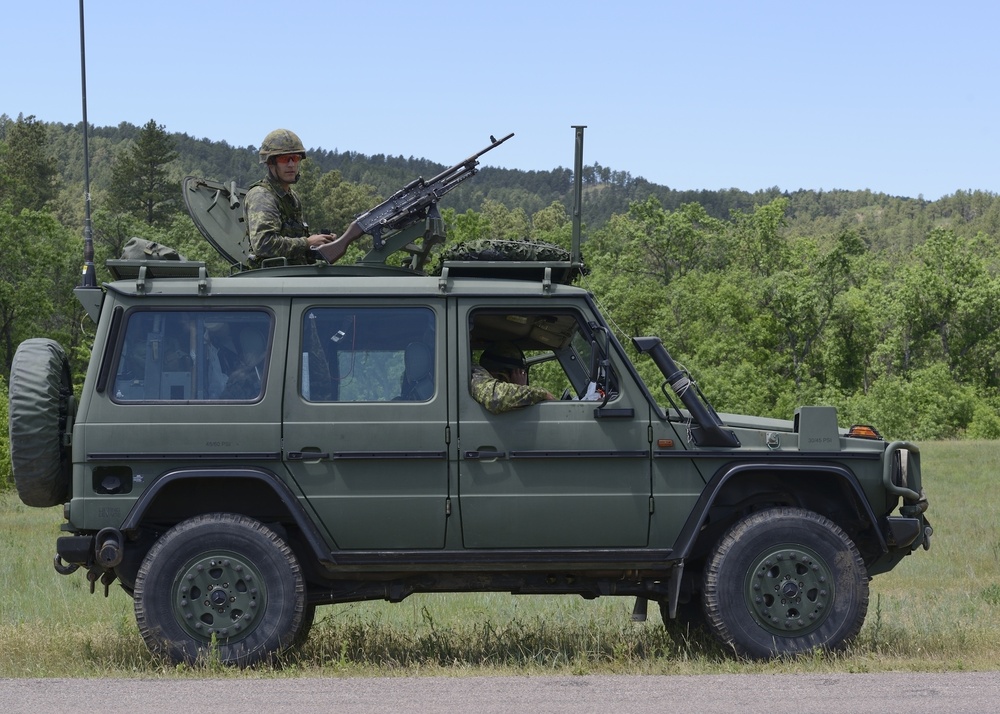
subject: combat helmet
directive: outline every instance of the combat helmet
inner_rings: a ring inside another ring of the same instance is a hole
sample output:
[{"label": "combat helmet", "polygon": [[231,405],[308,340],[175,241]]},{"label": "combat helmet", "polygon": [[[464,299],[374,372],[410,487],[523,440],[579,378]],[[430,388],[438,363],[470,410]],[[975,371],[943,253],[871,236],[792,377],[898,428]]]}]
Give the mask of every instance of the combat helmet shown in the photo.
[{"label": "combat helmet", "polygon": [[299,154],[305,158],[305,148],[298,136],[292,131],[285,129],[276,129],[267,134],[262,143],[259,151],[260,163],[265,165],[271,157],[288,154]]},{"label": "combat helmet", "polygon": [[481,355],[479,361],[481,366],[491,372],[509,372],[513,369],[526,369],[526,364],[524,355],[521,349],[512,343],[508,342],[497,342],[488,346]]}]

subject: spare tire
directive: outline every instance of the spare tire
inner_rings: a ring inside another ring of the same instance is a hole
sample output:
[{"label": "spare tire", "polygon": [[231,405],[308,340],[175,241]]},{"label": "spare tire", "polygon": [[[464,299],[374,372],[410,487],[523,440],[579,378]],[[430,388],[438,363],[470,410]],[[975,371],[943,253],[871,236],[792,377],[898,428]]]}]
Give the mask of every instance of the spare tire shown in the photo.
[{"label": "spare tire", "polygon": [[66,353],[58,342],[45,338],[34,338],[22,342],[16,350],[11,368],[9,384],[9,431],[12,468],[18,495],[24,504],[33,507],[50,507],[63,503],[68,497],[71,472],[71,455],[66,436],[74,406],[71,374]]}]

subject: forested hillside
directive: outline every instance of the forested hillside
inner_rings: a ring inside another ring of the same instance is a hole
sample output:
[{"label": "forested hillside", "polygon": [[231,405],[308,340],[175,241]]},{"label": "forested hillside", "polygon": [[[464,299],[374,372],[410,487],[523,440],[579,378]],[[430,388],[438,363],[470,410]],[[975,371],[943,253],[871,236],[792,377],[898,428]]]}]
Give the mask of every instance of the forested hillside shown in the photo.
[{"label": "forested hillside", "polygon": [[[584,283],[607,309],[620,336],[660,334],[676,359],[687,366],[718,410],[788,418],[801,403],[835,404],[841,409],[841,423],[872,422],[889,438],[1000,438],[1000,196],[985,191],[960,191],[934,201],[862,191],[767,190],[678,190],[594,164],[583,168],[584,256],[590,271]],[[71,350],[78,380],[86,363],[91,328],[71,292],[79,277],[84,220],[82,127],[1,115],[0,130],[0,370],[6,376],[16,344],[30,336],[50,335]],[[190,174],[247,185],[261,176],[255,149],[168,132],[153,120],[144,126],[93,127],[90,134],[91,211],[99,279],[105,279],[103,260],[119,256],[126,239],[137,234],[173,246],[190,259],[205,260],[216,275],[229,269],[195,230],[183,207],[179,180]],[[489,168],[448,195],[442,204],[451,242],[486,237],[569,243],[573,176],[568,168],[529,172]],[[413,179],[438,173],[444,166],[421,159],[315,149],[310,152],[299,187],[311,225],[343,230],[352,217]],[[659,386],[650,364],[638,361],[646,379]]]}]

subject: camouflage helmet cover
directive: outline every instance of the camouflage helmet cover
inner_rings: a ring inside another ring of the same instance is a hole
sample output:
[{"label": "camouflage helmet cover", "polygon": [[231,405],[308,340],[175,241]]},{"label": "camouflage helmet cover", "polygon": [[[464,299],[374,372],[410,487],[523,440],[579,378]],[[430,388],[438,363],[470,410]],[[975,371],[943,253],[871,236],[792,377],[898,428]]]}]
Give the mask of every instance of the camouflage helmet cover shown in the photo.
[{"label": "camouflage helmet cover", "polygon": [[271,157],[289,154],[299,154],[305,157],[305,148],[298,136],[292,131],[285,129],[274,129],[264,139],[259,150],[260,164],[266,164]]},{"label": "camouflage helmet cover", "polygon": [[486,347],[479,359],[480,365],[489,371],[508,372],[513,369],[524,369],[526,365],[524,355],[521,349],[512,343],[508,342],[497,342]]}]

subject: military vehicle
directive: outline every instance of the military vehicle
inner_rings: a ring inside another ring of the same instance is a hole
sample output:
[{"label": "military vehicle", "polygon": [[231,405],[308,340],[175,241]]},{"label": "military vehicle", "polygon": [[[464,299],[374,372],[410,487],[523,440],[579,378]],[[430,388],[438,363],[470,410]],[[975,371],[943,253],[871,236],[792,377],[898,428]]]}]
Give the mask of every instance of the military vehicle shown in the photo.
[{"label": "military vehicle", "polygon": [[[663,620],[701,623],[737,656],[768,658],[843,647],[863,627],[871,580],[930,542],[919,450],[913,443],[883,440],[873,427],[840,425],[834,407],[803,405],[783,420],[717,413],[656,336],[633,336],[634,355],[653,361],[663,376],[658,390],[645,384],[590,292],[572,282],[580,272],[578,210],[573,251],[563,258],[519,243],[511,261],[485,251],[443,259],[434,274],[425,274],[428,256],[443,234],[434,194],[405,221],[391,223],[366,256],[354,265],[269,263],[244,271],[248,250],[240,205],[243,193],[236,185],[189,178],[182,189],[196,224],[235,266],[231,276],[209,276],[203,263],[174,260],[110,260],[111,282],[76,290],[96,324],[92,356],[78,401],[63,349],[50,339],[30,339],[19,347],[12,371],[10,409],[14,473],[20,496],[31,507],[62,506],[65,519],[53,564],[62,575],[79,570],[106,591],[116,582],[133,597],[138,628],[149,649],[174,662],[194,662],[210,653],[225,663],[248,665],[275,657],[304,640],[319,605],[366,600],[402,601],[412,593],[477,591],[635,598],[634,619],[644,619],[649,600],[658,605]],[[532,371],[544,369],[562,398],[492,415],[469,394],[471,371],[481,350],[500,340],[522,348]]]}]

